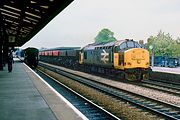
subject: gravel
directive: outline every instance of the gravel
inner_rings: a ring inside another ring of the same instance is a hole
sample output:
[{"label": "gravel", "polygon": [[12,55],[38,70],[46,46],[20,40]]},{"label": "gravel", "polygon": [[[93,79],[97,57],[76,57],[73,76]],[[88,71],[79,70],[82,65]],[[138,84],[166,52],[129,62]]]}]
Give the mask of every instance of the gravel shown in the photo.
[{"label": "gravel", "polygon": [[97,91],[93,89],[83,85],[75,81],[70,80],[67,78],[45,69],[40,69],[43,71],[47,73],[55,78],[61,82],[65,84],[72,89],[76,91],[78,91],[78,93],[84,96],[92,101],[97,104],[104,108],[110,112],[123,119],[130,120],[156,120],[161,119],[156,116],[154,116],[146,112],[140,111],[137,109],[131,106],[127,103],[122,102],[115,100],[117,99],[111,98],[107,96],[102,93],[98,92]]},{"label": "gravel", "polygon": [[157,90],[155,90],[148,88],[143,87],[136,85],[135,85],[128,83],[124,83],[120,81],[116,81],[104,78],[97,76],[96,76],[82,72],[77,71],[69,69],[63,67],[59,67],[59,68],[75,74],[91,79],[104,83],[108,85],[112,85],[111,86],[125,90],[131,91],[131,92],[135,93],[148,97],[158,100],[162,100],[161,101],[170,103],[176,105],[180,106],[180,97],[171,95],[171,94],[161,92]]}]

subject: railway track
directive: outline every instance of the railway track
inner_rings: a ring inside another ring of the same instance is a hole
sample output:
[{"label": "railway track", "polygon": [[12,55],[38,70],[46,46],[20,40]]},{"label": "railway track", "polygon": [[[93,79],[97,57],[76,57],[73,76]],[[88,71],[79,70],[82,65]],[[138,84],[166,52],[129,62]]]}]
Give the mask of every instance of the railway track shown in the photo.
[{"label": "railway track", "polygon": [[160,115],[162,118],[167,119],[172,119],[176,120],[180,119],[180,107],[164,102],[147,97],[134,93],[124,90],[115,88],[107,85],[105,85],[96,81],[93,81],[84,77],[73,74],[66,71],[66,72],[62,70],[56,68],[48,67],[47,65],[43,65],[43,67],[45,67],[60,74],[69,78],[77,81],[81,83],[91,87],[108,95],[112,97],[114,97],[118,100],[122,100],[127,102],[138,108],[143,109],[141,110],[146,110],[157,115]]},{"label": "railway track", "polygon": [[172,81],[160,80],[154,79],[150,79],[151,81],[158,82],[162,83],[167,84],[178,86],[180,86],[180,83],[170,82]]},{"label": "railway track", "polygon": [[156,89],[156,90],[164,92],[170,94],[178,96],[180,96],[180,85],[169,83],[164,83],[159,81],[149,80],[148,81],[144,81],[140,84],[136,84],[136,85],[152,89]]},{"label": "railway track", "polygon": [[93,120],[119,120],[121,119],[117,117],[93,103],[89,100],[80,95],[76,92],[71,89],[65,85],[63,84],[51,77],[39,70],[35,72],[37,73],[49,84],[58,92],[63,96],[73,105],[83,114],[88,118],[86,119]]}]

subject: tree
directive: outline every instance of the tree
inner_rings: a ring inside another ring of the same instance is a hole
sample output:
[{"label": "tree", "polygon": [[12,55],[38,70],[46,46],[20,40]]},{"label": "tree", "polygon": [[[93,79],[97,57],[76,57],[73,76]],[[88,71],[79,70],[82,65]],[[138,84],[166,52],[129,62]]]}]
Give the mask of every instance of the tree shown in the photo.
[{"label": "tree", "polygon": [[175,49],[174,54],[175,56],[180,58],[180,39],[179,36],[176,40],[175,44],[173,48]]},{"label": "tree", "polygon": [[154,54],[157,55],[164,56],[179,57],[180,55],[180,42],[179,44],[180,39],[179,38],[176,40],[175,41],[169,33],[165,34],[164,32],[160,31],[159,32],[157,36],[150,36],[147,41],[148,41],[147,46],[148,49],[150,45],[153,45],[154,47]]},{"label": "tree", "polygon": [[104,42],[109,42],[116,41],[116,38],[112,35],[114,35],[114,33],[108,29],[105,28],[101,30],[95,38],[95,43],[98,43],[96,44]]}]

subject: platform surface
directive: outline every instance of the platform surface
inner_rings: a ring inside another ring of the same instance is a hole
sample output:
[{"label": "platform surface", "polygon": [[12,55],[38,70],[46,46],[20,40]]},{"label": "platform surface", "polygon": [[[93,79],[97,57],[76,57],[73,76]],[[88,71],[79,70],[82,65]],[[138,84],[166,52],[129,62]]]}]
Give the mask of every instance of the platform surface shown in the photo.
[{"label": "platform surface", "polygon": [[7,64],[3,71],[0,71],[0,120],[78,120],[83,119],[76,113],[63,101],[45,84],[22,63],[16,61],[13,65],[13,71],[9,73],[7,69]]},{"label": "platform surface", "polygon": [[160,72],[162,72],[174,74],[180,74],[180,67],[173,68],[163,67],[151,67],[153,71],[157,72],[155,71]]}]

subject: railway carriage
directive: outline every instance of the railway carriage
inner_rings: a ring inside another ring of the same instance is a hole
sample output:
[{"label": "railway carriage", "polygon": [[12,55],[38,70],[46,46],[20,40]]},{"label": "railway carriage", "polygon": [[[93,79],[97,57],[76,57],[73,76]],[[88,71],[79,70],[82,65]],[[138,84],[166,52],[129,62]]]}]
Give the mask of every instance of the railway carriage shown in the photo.
[{"label": "railway carriage", "polygon": [[66,67],[71,67],[75,68],[76,67],[78,63],[79,55],[80,47],[60,47],[56,48],[48,49],[40,50],[39,54],[41,62],[42,61],[47,62],[53,64],[60,65]]},{"label": "railway carriage", "polygon": [[38,64],[38,60],[39,54],[38,56],[39,50],[38,49],[31,47],[29,47],[23,50],[24,52],[24,62],[32,68],[36,68]]}]

